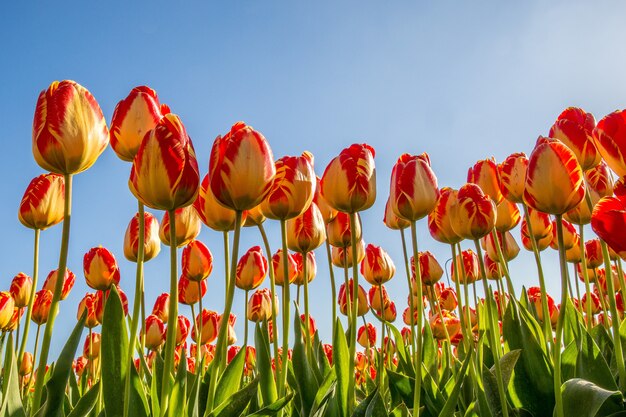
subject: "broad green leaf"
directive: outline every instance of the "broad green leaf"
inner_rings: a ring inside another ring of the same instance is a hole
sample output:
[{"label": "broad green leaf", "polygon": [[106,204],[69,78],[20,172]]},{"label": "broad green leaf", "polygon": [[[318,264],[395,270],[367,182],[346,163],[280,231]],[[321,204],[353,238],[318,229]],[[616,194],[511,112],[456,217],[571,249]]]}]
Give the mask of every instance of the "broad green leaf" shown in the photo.
[{"label": "broad green leaf", "polygon": [[248,405],[252,397],[257,394],[259,379],[257,376],[253,381],[246,386],[229,397],[228,401],[225,401],[221,404],[209,414],[209,417],[237,417],[241,415]]},{"label": "broad green leaf", "polygon": [[460,371],[457,373],[455,383],[451,393],[447,399],[445,404],[438,416],[441,417],[453,417],[458,402],[459,396],[466,372],[473,357],[470,354],[465,360]]},{"label": "broad green leaf", "polygon": [[293,392],[290,392],[289,394],[273,403],[268,405],[248,416],[250,417],[275,416],[292,400],[294,396]]},{"label": "broad green leaf", "polygon": [[414,399],[414,383],[415,379],[399,373],[397,373],[389,369],[386,369],[389,383],[389,389],[391,396],[399,399],[406,404],[408,408],[412,408]]},{"label": "broad green leaf", "polygon": [[[305,346],[302,339],[302,321],[297,311],[294,318],[294,345],[292,359],[292,363],[296,384],[293,388],[297,389],[299,395],[301,399],[302,409],[302,415],[308,416],[313,405],[319,385],[307,357],[305,350]],[[313,349],[309,343],[308,348]]]},{"label": "broad green leaf", "polygon": [[374,390],[374,395],[367,408],[365,415],[365,417],[384,417],[388,416],[388,414],[385,406],[384,401],[378,389]]},{"label": "broad green leaf", "polygon": [[129,415],[135,417],[148,417],[149,415],[150,407],[147,396],[146,387],[140,378],[135,366],[130,366],[131,374],[131,402],[130,404]]},{"label": "broad green leaf", "polygon": [[217,385],[214,404],[216,404],[218,409],[223,402],[228,402],[233,394],[239,390],[240,385],[245,363],[245,359],[246,349],[241,348],[232,361],[228,364]]},{"label": "broad green leaf", "polygon": [[324,380],[318,389],[315,398],[311,411],[310,415],[315,415],[327,402],[331,397],[335,391],[336,385],[336,376],[335,372],[329,369]]},{"label": "broad green leaf", "polygon": [[617,386],[608,365],[592,337],[585,329],[581,329],[582,335],[578,340],[574,340],[567,346],[562,354],[562,377],[564,381],[574,378],[582,378],[608,390],[617,390]]},{"label": "broad green leaf", "polygon": [[424,394],[423,398],[427,408],[431,414],[436,415],[444,407],[445,403],[445,399],[438,386],[436,382],[429,372],[426,372],[425,366],[423,366],[423,373],[422,390]]},{"label": "broad green leaf", "polygon": [[150,390],[150,398],[151,404],[152,416],[156,416],[160,415],[160,397],[159,395],[160,391],[160,387],[158,375],[160,375],[157,365],[157,359],[161,356],[157,355],[156,356],[153,366],[153,376],[151,385]]},{"label": "broad green leaf", "polygon": [[438,350],[429,325],[425,325],[423,328],[423,336],[417,335],[417,337],[423,337],[422,353],[423,357],[422,364],[434,381],[435,383],[439,381],[438,368]]},{"label": "broad green leaf", "polygon": [[404,343],[403,338],[399,330],[390,323],[388,323],[387,326],[391,331],[393,335],[396,346],[397,353],[399,362],[398,366],[400,371],[409,376],[415,378],[415,372],[410,353],[407,347]]},{"label": "broad green leaf", "polygon": [[410,415],[409,409],[407,407],[403,402],[391,411],[390,415],[394,417],[409,417]]},{"label": "broad green leaf", "polygon": [[15,356],[13,340],[13,333],[9,334],[7,343],[8,345],[4,363],[3,381],[2,382],[4,395],[0,412],[0,417],[25,417],[25,413],[20,394],[20,384],[18,376],[17,362]]},{"label": "broad green leaf", "polygon": [[265,326],[261,326],[257,323],[255,333],[256,357],[256,366],[261,379],[260,384],[260,390],[264,405],[273,404],[277,398],[277,390],[271,365],[271,361],[269,337]]},{"label": "broad green leaf", "polygon": [[562,386],[564,414],[567,416],[586,417],[606,416],[610,414],[623,410],[623,397],[619,391],[614,391],[606,390],[588,381],[579,378],[575,378],[565,382]]},{"label": "broad green leaf", "polygon": [[335,398],[337,398],[340,417],[348,417],[348,382],[350,377],[349,374],[349,351],[341,322],[338,317],[336,320],[336,329],[333,344],[333,366],[335,370],[337,383],[337,389]]},{"label": "broad green leaf", "polygon": [[375,394],[379,391],[375,390],[366,397],[360,402],[358,403],[353,412],[351,416],[352,417],[365,417],[367,412],[368,407],[373,399],[375,395]]},{"label": "broad green leaf", "polygon": [[183,353],[180,358],[176,377],[174,385],[170,394],[170,398],[167,413],[168,417],[177,417],[186,414],[186,395],[187,373],[187,369],[186,364],[187,362],[185,349],[182,349]]},{"label": "broad green leaf", "polygon": [[99,381],[89,389],[79,400],[74,408],[66,417],[87,417],[91,412],[93,408],[96,404],[99,392],[100,387],[100,383]]},{"label": "broad green leaf", "polygon": [[[516,364],[521,354],[521,349],[517,349],[508,352],[503,355],[500,359],[500,365],[504,386],[506,391],[508,386]],[[495,376],[495,366],[492,366],[490,370]]]}]

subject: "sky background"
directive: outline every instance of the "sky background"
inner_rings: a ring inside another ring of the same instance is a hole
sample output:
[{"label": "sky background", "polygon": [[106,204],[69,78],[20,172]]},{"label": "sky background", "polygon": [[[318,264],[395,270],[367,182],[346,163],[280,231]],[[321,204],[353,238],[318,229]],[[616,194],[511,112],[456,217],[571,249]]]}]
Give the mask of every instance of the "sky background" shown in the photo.
[{"label": "sky background", "polygon": [[[365,242],[381,245],[393,256],[399,271],[388,287],[400,315],[405,308],[407,290],[398,231],[387,230],[382,221],[392,165],[402,153],[429,153],[440,186],[460,187],[466,180],[467,169],[478,160],[494,156],[498,162],[517,150],[529,154],[538,135],[545,134],[560,112],[568,106],[580,106],[599,118],[626,105],[626,55],[621,47],[626,43],[625,2],[488,2],[356,2],[252,1],[230,2],[73,2],[65,4],[10,2],[0,16],[2,51],[0,102],[0,225],[4,238],[0,240],[0,289],[7,289],[17,272],[32,273],[33,231],[20,225],[16,211],[28,182],[43,171],[32,158],[31,133],[36,96],[54,80],[73,79],[92,91],[109,123],[115,106],[136,85],[148,85],[181,117],[195,145],[202,177],[208,169],[208,156],[215,136],[227,132],[233,123],[242,119],[265,135],[276,158],[309,150],[315,155],[315,170],[320,176],[330,160],[351,143],[367,142],[376,149],[378,200],[363,216]],[[82,272],[82,257],[92,246],[103,245],[116,254],[122,273],[121,286],[132,301],[135,265],[123,257],[123,235],[137,205],[127,187],[130,165],[118,159],[109,146],[91,169],[76,176],[68,267],[78,276],[72,293],[61,305],[50,358],[55,359],[75,322],[78,302],[88,290]],[[324,340],[330,342],[330,287],[324,251],[318,251],[318,276],[312,284],[312,311]],[[204,227],[199,237],[212,251],[216,261],[204,307],[223,311],[222,235]],[[147,309],[161,292],[169,290],[169,264],[166,246],[159,257],[145,265]],[[57,267],[61,225],[41,233],[40,286],[48,272]],[[533,258],[524,250],[510,265],[516,287],[538,285]],[[432,240],[423,219],[418,225],[420,249],[432,251],[443,265],[449,257],[449,248]],[[556,252],[544,251],[548,291],[557,295],[559,278]],[[237,290],[235,305],[239,342],[243,341],[243,294]],[[255,228],[243,231],[242,251],[262,242]],[[270,220],[266,224],[274,251],[279,245],[278,228]]]}]

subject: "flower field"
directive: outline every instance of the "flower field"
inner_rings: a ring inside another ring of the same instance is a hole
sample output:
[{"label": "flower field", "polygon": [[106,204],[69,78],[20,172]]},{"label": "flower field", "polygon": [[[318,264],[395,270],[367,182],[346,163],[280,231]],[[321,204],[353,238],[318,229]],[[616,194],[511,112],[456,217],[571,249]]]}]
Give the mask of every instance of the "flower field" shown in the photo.
[{"label": "flower field", "polygon": [[[85,87],[68,80],[53,83],[39,95],[33,115],[32,156],[44,172],[29,183],[19,206],[18,221],[34,231],[33,270],[16,275],[0,297],[2,363],[0,416],[181,416],[198,417],[275,416],[311,417],[332,416],[521,416],[626,416],[626,330],[624,294],[626,287],[622,259],[626,259],[626,111],[617,111],[599,119],[575,106],[565,109],[527,153],[514,153],[498,164],[493,158],[475,162],[459,190],[439,184],[428,155],[401,154],[389,175],[389,196],[377,196],[376,150],[367,144],[354,144],[340,151],[323,170],[316,172],[312,153],[275,158],[263,133],[240,121],[213,141],[207,173],[202,173],[183,121],[147,86],[134,87],[116,106],[111,120],[106,120],[97,101]],[[123,255],[97,245],[84,254],[82,277],[91,289],[76,307],[75,327],[58,357],[51,357],[50,348],[60,303],[68,296],[78,276],[68,269],[73,177],[87,171],[109,145],[118,157],[129,164],[128,188],[138,202],[125,233]],[[369,227],[359,214],[386,200],[384,224],[396,233],[403,259],[392,259],[384,247],[363,243]],[[169,289],[155,300],[144,299],[144,264],[159,255],[170,258]],[[58,269],[39,277],[39,242],[41,233],[62,223]],[[523,248],[534,256],[537,272],[519,292],[512,283],[509,264]],[[224,311],[213,311],[202,304],[215,263],[224,262]],[[321,294],[310,295],[309,284],[315,279],[330,279],[331,293],[321,295],[332,312],[330,323],[315,322],[310,310]],[[558,251],[561,291],[551,296],[546,290],[542,251]],[[449,250],[450,264],[419,248],[417,222],[426,223],[432,239]],[[204,226],[224,241],[225,260],[215,259],[206,244],[196,238]],[[128,299],[121,287],[117,255],[136,264],[135,281],[124,279],[134,298]],[[243,335],[235,333],[235,292],[245,295]],[[392,278],[406,282],[403,297],[391,300],[384,285]],[[258,246],[241,247],[242,227],[258,230]],[[277,222],[281,247],[271,247],[264,222]],[[332,340],[322,340],[317,328],[331,328]],[[318,267],[317,258],[328,258],[328,271]],[[182,305],[190,306],[191,317],[181,314]],[[164,214],[160,221],[145,208]]]}]

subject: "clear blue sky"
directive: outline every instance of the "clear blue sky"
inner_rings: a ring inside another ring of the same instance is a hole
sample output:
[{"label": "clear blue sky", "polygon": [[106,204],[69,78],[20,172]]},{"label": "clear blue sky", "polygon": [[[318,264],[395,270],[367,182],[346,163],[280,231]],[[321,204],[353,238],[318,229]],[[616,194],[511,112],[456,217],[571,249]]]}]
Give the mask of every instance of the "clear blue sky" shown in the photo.
[{"label": "clear blue sky", "polygon": [[[392,254],[399,272],[389,286],[400,313],[405,307],[406,287],[398,236],[381,224],[391,168],[399,154],[429,152],[440,185],[461,186],[470,164],[493,155],[500,161],[515,150],[529,153],[538,134],[545,134],[558,114],[568,105],[582,106],[598,118],[626,104],[626,66],[624,17],[626,4],[616,1],[586,3],[569,1],[508,3],[483,1],[464,5],[447,2],[356,2],[250,1],[219,3],[185,1],[159,2],[74,2],[70,5],[44,3],[29,6],[16,1],[4,6],[0,19],[2,51],[0,102],[0,177],[0,225],[4,238],[0,242],[0,288],[7,289],[14,274],[32,271],[32,232],[17,221],[17,206],[29,180],[42,172],[31,156],[31,126],[37,94],[54,80],[74,79],[92,91],[109,122],[115,105],[135,85],[149,85],[181,117],[194,142],[203,176],[208,168],[208,156],[213,139],[241,119],[266,135],[276,157],[313,151],[318,175],[341,149],[357,141],[375,146],[379,197],[375,206],[363,215],[365,242],[382,245]],[[122,270],[122,287],[132,299],[135,265],[122,258],[123,233],[137,206],[127,187],[129,167],[108,148],[92,169],[76,176],[69,264],[78,277],[71,296],[62,304],[51,357],[55,359],[75,320],[77,303],[88,289],[82,275],[82,256],[89,248],[101,244],[115,252]],[[311,286],[315,299],[311,310],[326,341],[330,336],[330,296],[325,255],[318,253],[318,276]],[[223,303],[221,235],[204,228],[200,237],[212,250],[217,261],[204,305],[221,312]],[[145,267],[148,309],[157,295],[168,288],[168,258],[165,251]],[[42,233],[41,278],[57,265],[61,226]],[[536,285],[534,262],[526,252],[511,264],[515,285]],[[432,250],[443,264],[448,257],[448,249],[432,240],[423,221],[419,224],[421,248]],[[551,291],[558,291],[556,256],[548,255],[547,278]],[[244,249],[261,242],[255,230],[245,230]],[[238,329],[243,325],[243,295],[237,294]],[[279,243],[277,227],[268,225],[274,249]]]}]

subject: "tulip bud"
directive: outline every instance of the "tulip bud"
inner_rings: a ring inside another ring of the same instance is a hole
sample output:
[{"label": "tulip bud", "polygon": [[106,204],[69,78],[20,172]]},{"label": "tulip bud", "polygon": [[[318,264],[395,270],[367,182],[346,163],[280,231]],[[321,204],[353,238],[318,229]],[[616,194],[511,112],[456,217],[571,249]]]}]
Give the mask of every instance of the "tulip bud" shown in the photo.
[{"label": "tulip bud", "polygon": [[[348,291],[349,295],[346,294],[346,285],[345,283],[341,285],[338,296],[338,301],[341,313],[347,316],[347,297],[349,296],[351,303],[354,302],[353,295],[353,288],[354,284],[353,279],[349,279],[349,289]],[[357,316],[361,316],[366,314],[369,310],[368,309],[367,295],[361,285],[358,286],[357,311]]]},{"label": "tulip bud", "polygon": [[151,314],[146,318],[145,327],[145,346],[150,350],[157,350],[165,341],[166,332],[165,325],[161,319],[155,315]]},{"label": "tulip bud", "polygon": [[[533,305],[538,319],[543,322],[543,306],[542,302],[541,291],[539,287],[530,287],[527,292],[527,295],[530,303]],[[546,297],[548,305],[548,311],[551,311],[554,307],[554,300],[550,295],[546,294]]]},{"label": "tulip bud", "polygon": [[259,246],[254,246],[247,251],[240,259],[237,265],[236,274],[236,280],[235,285],[239,288],[246,291],[254,289],[261,285],[267,274],[268,266],[268,262]]},{"label": "tulip bud", "polygon": [[88,359],[86,357],[82,356],[73,361],[72,367],[77,377],[80,379],[88,363]]},{"label": "tulip bud", "polygon": [[[381,311],[382,309],[387,307],[391,301],[385,288],[382,284],[381,286],[376,285],[371,287],[368,293],[368,297],[369,303],[372,308],[377,311]],[[382,305],[381,302],[381,294],[382,296]],[[379,290],[380,287],[383,290]]]},{"label": "tulip bud", "polygon": [[591,306],[590,305],[592,314],[596,314],[600,312],[601,310],[601,304],[599,299],[597,295],[593,293],[589,292],[590,297],[588,299],[587,294],[583,294],[581,301],[582,305],[583,312],[587,312],[588,308],[587,304],[589,299],[590,300]]},{"label": "tulip bud", "polygon": [[191,281],[200,281],[206,279],[211,274],[213,267],[213,257],[209,249],[200,240],[193,240],[182,250],[182,274]]},{"label": "tulip bud", "polygon": [[438,297],[438,301],[441,307],[442,308],[449,311],[453,311],[457,308],[458,304],[456,293],[454,289],[447,287],[449,288],[444,288],[441,292]]},{"label": "tulip bud", "polygon": [[321,194],[321,179],[318,177],[316,177],[316,186],[313,201],[318,207],[322,216],[325,225],[329,223],[337,214],[337,210],[331,207]]},{"label": "tulip bud", "polygon": [[[342,268],[348,268],[352,267],[353,263],[353,255],[351,246],[348,246],[344,248],[338,247],[333,247],[331,255],[332,263],[336,266]],[[357,264],[363,261],[365,257],[365,253],[364,242],[360,239],[357,244]]]},{"label": "tulip bud", "polygon": [[[194,203],[194,207],[201,220],[209,227],[214,230],[223,232],[227,231],[234,230],[235,226],[236,215],[235,211],[225,207],[217,201],[211,190],[208,173],[202,181],[197,199]],[[247,212],[243,212],[242,221],[248,221]]]},{"label": "tulip bud", "polygon": [[204,297],[206,293],[207,289],[207,285],[206,280],[200,281],[191,281],[187,279],[183,274],[179,279],[178,286],[178,301],[183,304],[188,305],[192,305],[198,303],[200,297]]},{"label": "tulip bud", "polygon": [[[520,249],[517,243],[510,232],[503,233],[497,232],[498,242],[503,256],[506,261],[510,261],[516,257],[519,253]],[[499,261],[498,250],[492,234],[490,234],[485,236],[481,242],[483,243],[483,247],[491,259]]]},{"label": "tulip bud", "polygon": [[147,86],[139,86],[132,89],[128,96],[116,105],[111,122],[110,137],[111,146],[119,158],[129,162],[133,160],[146,133],[155,128],[161,118],[163,113],[170,113],[166,105],[162,107],[155,91]]},{"label": "tulip bud", "polygon": [[[73,272],[66,268],[64,276],[64,280],[60,299],[63,300],[68,296],[75,282],[75,276]],[[55,288],[57,280],[58,270],[52,270],[48,275],[43,285],[43,289],[46,289],[54,293]]]},{"label": "tulip bud", "polygon": [[15,306],[19,308],[26,307],[29,303],[30,294],[32,289],[32,278],[20,271],[12,280],[9,292],[13,298]]},{"label": "tulip bud", "polygon": [[88,286],[96,290],[101,290],[106,291],[113,285],[119,284],[120,278],[120,274],[117,262],[113,254],[105,248],[101,246],[90,249],[85,255],[83,261],[84,273],[86,280]]},{"label": "tulip bud", "polygon": [[592,269],[597,268],[603,264],[603,258],[601,246],[601,243],[599,239],[593,239],[585,242],[585,252],[587,269],[588,268]]},{"label": "tulip bud", "polygon": [[97,298],[95,294],[86,293],[82,300],[80,302],[78,306],[77,319],[80,319],[85,312],[86,314],[85,327],[90,328],[96,327],[100,323],[97,317],[96,312],[96,300]]},{"label": "tulip bud", "polygon": [[389,197],[386,203],[384,216],[383,221],[388,228],[395,230],[399,230],[407,228],[411,225],[407,220],[402,219],[394,213],[392,207],[391,201]]},{"label": "tulip bud", "polygon": [[[243,216],[242,219],[246,218],[245,219],[243,226],[248,227],[258,226],[262,224],[266,219],[260,210],[259,206],[254,207],[254,208],[247,210],[242,213]],[[233,227],[234,230],[234,224]]]},{"label": "tulip bud", "polygon": [[[248,304],[248,310],[247,319],[254,322],[258,323],[266,320],[270,320],[272,316],[272,307],[271,292],[266,288],[255,291],[250,297]],[[278,305],[278,301],[275,297],[275,304]]]},{"label": "tulip bud", "polygon": [[[344,212],[339,212],[334,219],[329,222],[326,227],[328,242],[331,246],[345,248],[351,244],[352,234],[350,223],[350,216]],[[357,215],[357,220],[355,223],[355,240],[360,240],[362,236],[360,216]]]},{"label": "tulip bud", "polygon": [[[602,159],[598,165],[584,172],[584,175],[589,189],[595,192],[598,196],[597,201],[602,197],[612,196],[614,192],[613,180],[607,164]],[[598,202],[592,200],[594,204]]]},{"label": "tulip bud", "polygon": [[496,205],[499,205],[503,199],[503,196],[501,190],[500,177],[497,165],[493,156],[491,159],[481,160],[468,170],[467,182],[476,184],[480,187],[484,194],[488,195],[492,199]]},{"label": "tulip bud", "polygon": [[83,352],[83,356],[89,359],[94,359],[98,357],[100,352],[101,340],[101,335],[95,332],[91,332],[86,339],[84,345]]},{"label": "tulip bud", "polygon": [[411,318],[411,316],[410,307],[408,307],[404,310],[403,315],[403,321],[407,326],[411,326],[413,324],[417,325],[418,315],[417,307],[416,309],[415,307],[413,314],[413,318]]},{"label": "tulip bud", "polygon": [[393,212],[399,217],[408,221],[416,221],[428,215],[435,207],[439,194],[437,179],[430,166],[430,159],[428,154],[424,153],[418,156],[403,154],[397,161],[392,170],[390,190],[390,199]]},{"label": "tulip bud", "polygon": [[14,300],[10,293],[6,291],[2,291],[0,294],[0,328],[3,328],[7,326],[11,320],[12,316],[14,312],[15,305]]},{"label": "tulip bud", "polygon": [[[236,315],[232,313],[230,313],[228,320],[225,324],[228,326],[227,331],[227,344],[230,345],[236,344],[237,340],[234,328],[236,320]],[[220,314],[218,321],[218,328],[222,323],[223,316],[221,316]]]},{"label": "tulip bud", "polygon": [[177,328],[176,339],[176,346],[183,345],[186,341],[190,331],[190,320],[183,315],[179,315],[176,330]]},{"label": "tulip bud", "polygon": [[308,208],[300,215],[286,222],[287,240],[287,245],[290,250],[297,252],[310,252],[322,245],[326,238],[326,233],[325,224],[321,213],[316,204],[312,202]]},{"label": "tulip bud", "polygon": [[439,197],[434,208],[428,216],[428,225],[431,236],[436,240],[443,243],[451,244],[455,244],[461,241],[463,239],[456,234],[451,225],[452,217],[451,219],[452,214],[451,210],[452,206],[457,200],[458,191],[455,190],[448,187],[444,187],[440,191]]},{"label": "tulip bud", "polygon": [[593,137],[595,144],[603,159],[614,172],[621,177],[626,175],[626,111],[622,110],[618,110],[606,116],[599,121],[593,132]]},{"label": "tulip bud", "polygon": [[585,190],[582,170],[576,159],[575,154],[562,143],[557,140],[540,137],[530,157],[524,192],[524,200],[527,205],[537,210],[551,214],[560,215],[576,207],[584,197]]},{"label": "tulip bud", "polygon": [[23,225],[29,228],[34,229],[43,230],[59,223],[63,220],[64,216],[65,190],[64,176],[52,173],[39,175],[30,182],[21,200],[18,212],[18,218]]},{"label": "tulip bud", "polygon": [[99,105],[89,91],[74,81],[65,80],[60,82],[54,81],[46,90],[41,92],[37,101],[33,124],[32,137],[32,149],[35,160],[43,169],[59,174],[77,174],[91,167],[109,143],[109,135],[105,119]]},{"label": "tulip bud", "polygon": [[516,204],[511,202],[508,200],[504,200],[499,204],[497,205],[496,212],[496,230],[500,232],[504,232],[508,231],[512,229],[519,224],[521,218],[519,210]]},{"label": "tulip bud", "polygon": [[[532,245],[528,231],[526,222],[523,219],[521,229],[521,237],[522,243],[526,250],[531,251],[533,250]],[[552,232],[536,241],[537,248],[540,252],[544,250],[550,246],[553,238]]]},{"label": "tulip bud", "polygon": [[[563,229],[564,249],[568,250],[575,246],[579,244],[578,238],[579,236],[576,230],[572,224],[564,220],[562,221]],[[552,230],[552,240],[551,247],[556,250],[558,250],[557,227],[556,221],[553,221]]]},{"label": "tulip bud", "polygon": [[461,255],[457,255],[456,263],[459,267],[459,271],[456,275],[455,272],[454,261],[451,266],[452,269],[451,274],[454,280],[457,276],[461,284],[469,284],[479,279],[480,275],[479,268],[479,262],[478,257],[475,252],[470,249],[462,251]]},{"label": "tulip bud", "polygon": [[[275,283],[276,285],[283,286],[285,281],[283,261],[283,253],[280,248],[272,257],[272,264],[274,273]],[[293,283],[296,278],[298,272],[297,268],[298,268],[297,264],[292,254],[288,253],[287,255],[288,271],[288,280],[289,284]]]},{"label": "tulip bud", "polygon": [[149,207],[160,210],[172,210],[184,207],[193,203],[197,196],[199,184],[199,175],[197,162],[193,145],[179,117],[170,113],[161,118],[156,127],[146,134],[133,161],[129,181],[129,187],[134,196],[144,204]]},{"label": "tulip bud", "polygon": [[33,365],[34,361],[33,356],[30,352],[25,351],[23,355],[19,370],[18,372],[20,376],[25,376],[31,373],[33,369]]},{"label": "tulip bud", "polygon": [[[201,228],[201,221],[192,205],[175,210],[176,232],[176,244],[178,248],[185,246],[197,237]],[[169,214],[166,210],[162,219],[159,231],[159,238],[165,245],[170,246],[170,221]]]},{"label": "tulip bud", "polygon": [[168,293],[163,293],[158,296],[156,300],[151,314],[155,315],[163,321],[163,323],[167,323],[168,316],[169,312],[169,297],[170,297]]},{"label": "tulip bud", "polygon": [[602,198],[593,211],[591,222],[592,229],[600,238],[606,242],[608,246],[616,252],[622,259],[626,259],[626,237],[623,232],[626,228],[626,196],[621,196],[617,197],[608,197]]},{"label": "tulip bud", "polygon": [[528,159],[524,153],[514,153],[505,159],[502,163],[498,165],[498,170],[500,177],[500,185],[503,196],[508,200],[515,203],[523,203],[523,195],[525,187],[525,182],[528,166]]},{"label": "tulip bud", "polygon": [[390,280],[395,273],[395,266],[390,256],[380,247],[369,243],[365,249],[365,257],[361,263],[360,272],[371,285],[380,285]]},{"label": "tulip bud", "polygon": [[376,173],[374,161],[375,152],[373,148],[366,144],[354,144],[341,151],[340,155],[334,158],[326,168],[321,180],[321,194],[331,207],[345,213],[354,213],[365,210],[372,206],[376,198]]},{"label": "tulip bud", "polygon": [[[433,254],[430,251],[418,252],[418,258],[420,265],[420,271],[421,275],[420,279],[422,284],[428,285],[432,285],[439,281],[443,275],[443,270]],[[411,274],[414,280],[416,276],[415,263],[414,257],[411,257]]]},{"label": "tulip bud", "polygon": [[448,335],[456,335],[460,330],[461,323],[459,318],[457,317],[451,312],[442,309],[441,316],[439,314],[433,315],[430,319],[430,324],[434,339],[441,340],[446,339],[446,330]]},{"label": "tulip bud", "polygon": [[199,328],[202,328],[200,344],[205,345],[212,342],[217,338],[219,322],[219,314],[214,311],[204,309],[201,313],[197,315],[194,324],[192,331],[192,336],[193,340],[197,340],[198,336]]},{"label": "tulip bud", "polygon": [[357,341],[362,347],[367,348],[374,347],[376,343],[376,329],[370,322],[365,325],[361,326],[358,330],[357,337]]},{"label": "tulip bud", "polygon": [[[150,212],[144,212],[144,263],[156,257],[161,250],[160,241],[158,237],[159,227],[158,221]],[[139,237],[139,212],[131,220],[126,230],[124,240],[124,256],[130,261],[137,262]]]},{"label": "tulip bud", "polygon": [[479,239],[489,233],[494,229],[496,218],[496,208],[493,200],[483,193],[479,186],[469,183],[460,188],[457,195],[457,200],[453,203],[451,208],[452,216],[451,225],[456,234],[467,239]]},{"label": "tulip bud", "polygon": [[484,258],[485,269],[487,274],[486,279],[494,280],[498,280],[502,277],[502,273],[499,262],[495,260],[487,253],[485,253]]},{"label": "tulip bud", "polygon": [[[316,323],[313,317],[309,315],[309,335],[311,339],[313,339],[317,330]],[[306,315],[302,314],[300,317],[302,324],[302,336],[305,340],[306,339],[306,335],[305,331],[306,327]]]},{"label": "tulip bud", "polygon": [[566,145],[575,155],[581,167],[585,171],[597,165],[600,161],[601,157],[594,143],[592,134],[596,125],[594,116],[579,108],[569,107],[561,113],[551,128],[549,133],[549,137],[557,139]]},{"label": "tulip bud", "polygon": [[312,201],[315,192],[316,178],[312,165],[312,155],[306,151],[301,157],[294,157],[286,156],[277,160],[275,163],[276,172],[273,183],[268,194],[261,203],[259,207],[264,216],[271,219],[284,220],[291,219],[300,215],[308,208]]},{"label": "tulip bud", "polygon": [[378,316],[382,318],[382,320],[383,320],[390,323],[395,321],[397,316],[397,313],[395,304],[392,300],[384,309],[381,313],[381,311],[377,311]]},{"label": "tulip bud", "polygon": [[304,275],[305,271],[304,270],[303,253],[298,253],[292,254],[297,266],[296,269],[297,271],[296,276],[293,282],[297,285],[304,285],[305,279],[308,284],[314,279],[317,273],[317,269],[314,252],[307,252],[306,257],[306,278]]},{"label": "tulip bud", "polygon": [[270,191],[276,172],[272,152],[268,144],[262,134],[251,127],[242,122],[236,122],[224,137],[218,135],[212,147],[209,163],[209,184],[216,199],[224,206],[231,209],[240,211],[252,209],[261,203]]},{"label": "tulip bud", "polygon": [[[47,321],[50,308],[53,296],[52,292],[44,288],[36,293],[33,305],[31,318],[33,322],[37,323],[39,325],[45,324]],[[0,312],[5,313],[4,309],[2,309],[0,304]],[[0,303],[3,299],[0,292]],[[2,324],[2,320],[0,320],[0,324]],[[12,314],[12,308],[11,311]]]}]

